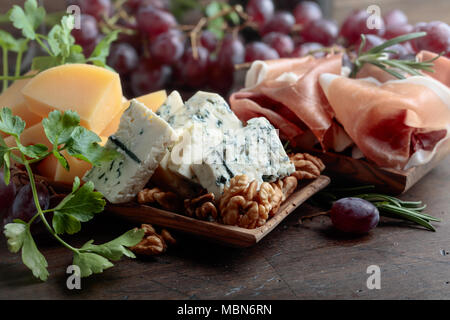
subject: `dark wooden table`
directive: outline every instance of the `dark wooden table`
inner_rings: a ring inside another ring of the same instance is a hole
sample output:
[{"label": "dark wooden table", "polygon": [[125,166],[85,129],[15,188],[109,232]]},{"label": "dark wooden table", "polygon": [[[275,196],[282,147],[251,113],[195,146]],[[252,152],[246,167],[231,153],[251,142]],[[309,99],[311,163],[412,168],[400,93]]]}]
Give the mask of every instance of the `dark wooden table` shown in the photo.
[{"label": "dark wooden table", "polygon": [[[7,252],[4,236],[0,237],[0,299],[333,299],[450,299],[450,161],[449,157],[401,198],[423,200],[429,205],[427,212],[442,219],[442,223],[436,223],[437,232],[431,232],[396,222],[383,220],[375,230],[363,237],[344,237],[333,230],[327,217],[319,217],[299,223],[300,216],[317,212],[318,208],[305,204],[289,217],[258,245],[247,249],[236,249],[219,246],[184,235],[177,234],[179,244],[160,257],[119,261],[115,267],[101,274],[82,280],[82,289],[70,291],[66,287],[66,268],[71,262],[71,254],[54,242],[44,238],[37,243],[49,262],[50,278],[45,284],[35,280],[20,260],[20,256]],[[99,242],[108,240],[134,226],[104,213],[86,225],[82,233],[67,239],[78,246],[92,238]],[[369,276],[366,272],[369,265],[378,265],[381,269],[381,290],[369,290],[365,284]]]}]

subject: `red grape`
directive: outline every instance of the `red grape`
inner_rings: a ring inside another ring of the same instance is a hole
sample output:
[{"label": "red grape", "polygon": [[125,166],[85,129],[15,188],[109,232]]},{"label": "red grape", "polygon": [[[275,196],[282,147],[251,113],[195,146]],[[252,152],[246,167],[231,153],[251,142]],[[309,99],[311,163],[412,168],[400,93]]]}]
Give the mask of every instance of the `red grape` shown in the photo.
[{"label": "red grape", "polygon": [[137,21],[139,29],[144,32],[148,33],[151,37],[155,37],[162,33],[163,33],[176,26],[177,24],[175,17],[170,13],[152,6],[143,6],[138,10],[137,17]]},{"label": "red grape", "polygon": [[367,21],[370,16],[365,10],[355,10],[346,19],[341,27],[340,35],[346,39],[349,45],[354,44],[360,39],[360,34],[373,34],[381,36],[384,34],[384,23],[382,19],[380,19],[381,29],[369,29],[367,26]]},{"label": "red grape", "polygon": [[377,225],[379,221],[379,211],[373,204],[365,200],[358,198],[342,198],[334,203],[331,209],[330,215],[333,225],[339,230],[345,232],[359,234],[367,233]]},{"label": "red grape", "polygon": [[89,44],[95,41],[99,33],[97,24],[97,20],[92,16],[87,14],[82,14],[80,17],[80,29],[73,29],[72,34],[74,37],[77,44],[84,46]]},{"label": "red grape", "polygon": [[80,7],[82,13],[87,14],[88,14],[94,17],[98,20],[101,20],[104,16],[108,17],[112,14],[113,7],[110,0],[78,0],[78,3]]},{"label": "red grape", "polygon": [[142,61],[144,62],[140,62],[140,68],[137,68],[131,75],[131,84],[133,92],[135,96],[140,96],[152,92],[163,89],[170,77],[171,73],[170,67],[163,65],[154,65],[146,61]]},{"label": "red grape", "polygon": [[323,44],[325,46],[330,46],[335,43],[336,39],[338,35],[338,27],[336,23],[330,20],[320,19],[321,20],[316,20],[310,23],[306,29],[302,30],[301,34],[303,38],[306,42],[315,42]]},{"label": "red grape", "polygon": [[215,52],[218,44],[218,39],[216,35],[213,32],[206,30],[202,32],[200,38],[200,44],[210,52]]},{"label": "red grape", "polygon": [[440,53],[444,51],[448,53],[450,52],[450,26],[443,22],[439,21],[435,21],[427,23],[420,23],[416,25],[415,30],[417,32],[424,31],[428,34],[424,37],[413,39],[411,42],[415,51],[418,52],[422,50],[428,50],[436,53]]},{"label": "red grape", "polygon": [[386,13],[383,17],[383,18],[386,28],[389,28],[395,26],[404,25],[408,23],[408,19],[406,15],[403,11],[396,9],[397,10],[392,10]]},{"label": "red grape", "polygon": [[210,58],[208,69],[208,75],[209,83],[208,87],[212,89],[212,91],[216,92],[224,96],[226,96],[233,85],[234,79],[234,74],[233,69],[227,69],[223,70],[219,65],[217,61]]},{"label": "red grape", "polygon": [[4,176],[3,169],[0,173],[0,221],[7,212],[12,205],[15,197],[16,192],[16,188],[14,183],[11,180],[9,184],[10,185],[6,185],[4,180]]},{"label": "red grape", "polygon": [[245,54],[245,48],[241,40],[235,38],[231,35],[228,35],[223,39],[221,47],[218,54],[218,66],[223,70],[229,69],[232,73],[234,71],[234,67],[236,64],[240,64],[244,62]]},{"label": "red grape", "polygon": [[261,31],[262,35],[269,34],[267,33],[274,32],[278,32],[286,34],[290,33],[295,23],[295,19],[293,15],[291,13],[283,11],[278,11],[280,12],[275,13],[273,17],[262,27]]},{"label": "red grape", "polygon": [[411,33],[414,31],[414,27],[412,25],[408,24],[404,24],[402,25],[396,25],[387,27],[385,32],[384,36],[386,39],[390,39],[406,34]]},{"label": "red grape", "polygon": [[197,57],[194,57],[193,48],[188,48],[185,52],[181,61],[182,68],[181,69],[181,77],[186,85],[192,88],[198,88],[205,84],[207,80],[207,75],[209,58],[209,54],[208,50],[202,47],[197,47]]},{"label": "red grape", "polygon": [[83,54],[87,57],[88,57],[92,54],[95,49],[97,45],[103,38],[103,36],[99,34],[95,40],[96,41],[91,42],[87,44],[82,45],[83,49]]},{"label": "red grape", "polygon": [[137,53],[135,49],[130,45],[126,43],[116,43],[111,46],[110,54],[108,57],[107,64],[111,67],[117,72],[122,75],[129,73],[137,67],[139,58]]},{"label": "red grape", "polygon": [[157,36],[154,40],[150,45],[150,49],[151,57],[155,59],[160,63],[170,65],[176,62],[183,55],[184,49],[184,45],[185,39],[183,34],[179,30],[172,29]]},{"label": "red grape", "polygon": [[273,49],[266,44],[262,42],[252,42],[254,43],[250,43],[246,46],[245,61],[246,62],[252,62],[256,60],[267,60],[278,59],[279,57],[277,51]]},{"label": "red grape", "polygon": [[[20,219],[27,222],[37,213],[37,209],[34,202],[32,190],[30,184],[27,184],[20,189],[17,194],[12,206],[11,214],[10,219],[12,220],[16,219]],[[49,192],[46,186],[41,183],[36,183],[36,187],[38,196],[39,203],[42,210],[47,210],[50,203],[50,199]]]},{"label": "red grape", "polygon": [[127,7],[133,10],[137,10],[141,6],[147,5],[151,5],[157,8],[163,9],[166,7],[163,1],[161,0],[127,0],[127,1],[125,4]]},{"label": "red grape", "polygon": [[294,14],[297,25],[298,24],[305,26],[311,22],[322,18],[322,11],[320,7],[317,3],[310,1],[303,1],[296,6],[294,10]]},{"label": "red grape", "polygon": [[246,10],[247,14],[250,16],[253,21],[257,22],[261,26],[268,22],[272,17],[274,13],[274,5],[272,0],[250,0],[247,5]]},{"label": "red grape", "polygon": [[263,41],[271,47],[277,51],[280,57],[287,57],[291,55],[294,49],[294,43],[291,37],[287,35],[280,33],[272,32],[263,37]]},{"label": "red grape", "polygon": [[302,57],[307,55],[311,53],[313,56],[317,58],[318,58],[322,57],[326,55],[326,52],[323,51],[317,52],[312,53],[314,51],[319,50],[324,48],[322,44],[318,43],[310,42],[312,43],[304,43],[298,46],[293,52],[291,56],[294,57]]}]

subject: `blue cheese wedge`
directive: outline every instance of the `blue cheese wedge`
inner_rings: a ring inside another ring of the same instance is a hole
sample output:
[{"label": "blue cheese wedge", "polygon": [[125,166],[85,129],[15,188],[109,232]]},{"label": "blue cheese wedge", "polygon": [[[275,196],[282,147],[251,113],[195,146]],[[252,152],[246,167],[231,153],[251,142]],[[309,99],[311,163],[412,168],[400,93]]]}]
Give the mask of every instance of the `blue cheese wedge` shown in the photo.
[{"label": "blue cheese wedge", "polygon": [[95,167],[88,172],[83,179],[94,183],[96,189],[103,194],[108,201],[115,204],[128,202],[134,199],[138,192],[144,188],[168,150],[178,138],[176,133],[166,121],[154,113],[143,104],[136,100],[132,100],[130,106],[124,113],[121,119],[119,127],[116,133],[109,137],[108,141],[105,147],[115,149],[121,153],[121,157],[112,161],[104,163]]},{"label": "blue cheese wedge", "polygon": [[184,108],[184,103],[178,91],[173,91],[167,98],[166,100],[157,111],[156,114],[166,121],[167,122],[173,127],[174,122],[175,120],[175,116],[178,112]]},{"label": "blue cheese wedge", "polygon": [[275,129],[266,118],[255,118],[248,121],[247,126],[237,131],[225,133],[224,138],[221,144],[211,148],[205,156],[200,164],[193,164],[191,167],[201,185],[210,192],[214,193],[216,198],[220,198],[225,187],[234,176],[243,174],[247,175],[250,181],[256,180],[259,185],[263,182],[273,182],[281,178],[291,175],[295,170],[294,166],[287,155]]},{"label": "blue cheese wedge", "polygon": [[224,131],[235,130],[242,128],[242,123],[232,111],[227,103],[221,96],[217,94],[199,91],[180,108],[178,99],[173,98],[162,106],[158,111],[170,124],[179,134],[180,139],[173,148],[168,161],[166,169],[181,177],[179,178],[190,180],[197,183],[198,181],[191,167],[194,163],[201,163],[206,149],[210,146],[220,143],[221,136]]},{"label": "blue cheese wedge", "polygon": [[[168,121],[172,127],[176,129],[186,127],[188,122],[192,122],[205,125],[210,128],[215,128],[223,130],[230,130],[240,128],[242,128],[242,122],[238,119],[224,99],[218,94],[199,91],[186,102],[183,108],[179,108],[172,103],[168,117]],[[166,113],[166,108],[161,107],[157,112]]]}]

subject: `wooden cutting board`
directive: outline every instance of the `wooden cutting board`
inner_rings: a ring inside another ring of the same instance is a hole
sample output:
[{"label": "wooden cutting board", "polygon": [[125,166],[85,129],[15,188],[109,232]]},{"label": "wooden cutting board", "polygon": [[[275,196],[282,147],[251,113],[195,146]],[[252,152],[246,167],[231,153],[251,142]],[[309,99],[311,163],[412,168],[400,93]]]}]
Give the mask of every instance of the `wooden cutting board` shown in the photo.
[{"label": "wooden cutting board", "polygon": [[215,222],[209,222],[195,219],[175,213],[144,205],[133,204],[125,205],[108,205],[105,210],[134,222],[155,224],[156,225],[169,228],[187,233],[219,243],[235,247],[248,247],[256,244],[268,234],[284,219],[310,197],[327,186],[330,182],[330,178],[321,175],[320,177],[312,181],[301,184],[295,193],[290,196],[281,206],[279,212],[263,226],[256,229],[248,229],[220,224]]}]

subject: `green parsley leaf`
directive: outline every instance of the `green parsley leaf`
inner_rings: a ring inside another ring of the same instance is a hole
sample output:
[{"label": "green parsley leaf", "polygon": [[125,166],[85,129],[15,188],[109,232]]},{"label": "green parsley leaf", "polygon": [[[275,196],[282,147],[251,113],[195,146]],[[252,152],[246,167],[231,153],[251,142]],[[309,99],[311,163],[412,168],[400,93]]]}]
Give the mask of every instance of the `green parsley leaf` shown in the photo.
[{"label": "green parsley leaf", "polygon": [[3,154],[3,159],[4,177],[4,181],[6,185],[9,185],[10,181],[10,155],[11,151],[8,151]]},{"label": "green parsley leaf", "polygon": [[24,242],[25,236],[26,238],[26,232],[27,228],[26,224],[20,223],[9,223],[4,226],[4,234],[7,239],[7,243],[9,251],[13,253],[17,253],[21,249]]},{"label": "green parsley leaf", "polygon": [[24,5],[24,9],[17,5],[13,6],[9,13],[9,18],[15,27],[21,30],[24,36],[28,39],[34,40],[36,39],[36,35],[35,31],[40,24],[44,21],[46,13],[45,9],[42,7],[38,7],[37,0],[27,0]]},{"label": "green parsley leaf", "polygon": [[98,166],[101,162],[113,160],[120,155],[116,150],[104,148],[98,144],[101,140],[95,133],[90,131],[83,127],[79,126],[73,132],[71,141],[66,145],[68,146],[67,150],[69,154],[77,158],[91,163]]},{"label": "green parsley leaf", "polygon": [[40,57],[37,57],[33,58],[32,63],[31,69],[34,70],[43,71],[50,68],[60,65],[60,60],[58,57],[50,56],[44,56]]},{"label": "green parsley leaf", "polygon": [[42,281],[46,281],[49,274],[47,269],[48,265],[45,258],[38,250],[30,232],[29,228],[27,227],[23,238],[22,255],[22,260],[25,265],[30,269],[35,277],[41,279]]},{"label": "green parsley leaf", "polygon": [[63,213],[63,212],[56,211],[53,216],[52,223],[52,225],[54,229],[57,234],[61,234],[66,233],[71,235],[76,233],[80,231],[81,229],[81,222],[71,215]]},{"label": "green parsley leaf", "polygon": [[74,180],[72,189],[72,193],[75,193],[79,188],[81,184],[81,182],[78,176],[76,176]]},{"label": "green parsley leaf", "polygon": [[18,138],[25,128],[26,124],[20,117],[16,116],[13,115],[11,109],[7,108],[2,108],[0,111],[0,131]]},{"label": "green parsley leaf", "polygon": [[27,156],[34,159],[38,159],[44,156],[48,153],[48,149],[46,145],[40,144],[25,146],[19,144],[18,147],[21,152]]},{"label": "green parsley leaf", "polygon": [[70,47],[70,53],[66,60],[66,63],[86,63],[86,59],[83,53],[83,48],[79,45],[78,45],[75,44]]},{"label": "green parsley leaf", "polygon": [[67,143],[72,137],[74,130],[79,126],[80,122],[80,118],[78,114],[74,111],[67,111],[62,114],[60,111],[55,110],[49,113],[48,118],[43,119],[42,122],[46,136],[51,143],[56,146]]},{"label": "green parsley leaf", "polygon": [[52,51],[55,56],[60,56],[64,59],[70,56],[72,46],[74,45],[75,41],[74,37],[71,34],[71,32],[74,27],[74,15],[62,16],[61,25],[55,25],[51,30],[48,35],[48,43]]},{"label": "green parsley leaf", "polygon": [[[54,210],[55,213],[60,212],[58,213],[70,215],[80,222],[86,222],[92,219],[96,213],[99,213],[103,211],[106,204],[102,194],[94,191],[94,184],[91,182],[87,182],[82,186],[62,200],[61,202]],[[80,182],[75,182],[77,185]]]},{"label": "green parsley leaf", "polygon": [[105,258],[97,254],[93,253],[88,253],[74,252],[73,265],[77,265],[80,269],[81,277],[87,277],[95,273],[100,273],[109,268],[115,266],[109,261]]},{"label": "green parsley leaf", "polygon": [[[0,168],[2,168],[4,164],[4,158],[5,154],[9,152],[9,148],[5,143],[2,137],[0,135]],[[8,157],[9,159],[9,156]]]},{"label": "green parsley leaf", "polygon": [[19,51],[20,46],[17,40],[9,33],[3,30],[0,30],[0,47],[4,48],[8,50],[15,51]]},{"label": "green parsley leaf", "polygon": [[121,236],[111,241],[101,245],[94,245],[92,240],[87,243],[79,250],[85,252],[93,252],[101,255],[113,261],[118,261],[124,255],[130,258],[135,258],[135,254],[126,247],[131,247],[137,244],[141,241],[144,236],[144,230],[140,229],[132,229],[127,232]]},{"label": "green parsley leaf", "polygon": [[106,62],[106,60],[108,56],[110,51],[110,44],[116,40],[120,31],[116,30],[115,30],[104,37],[98,44],[95,48],[91,55],[87,60],[88,62],[92,62],[94,65],[102,67],[107,67]]},{"label": "green parsley leaf", "polygon": [[68,171],[70,170],[70,166],[68,162],[62,153],[55,149],[55,150],[52,151],[52,153],[64,169]]}]

